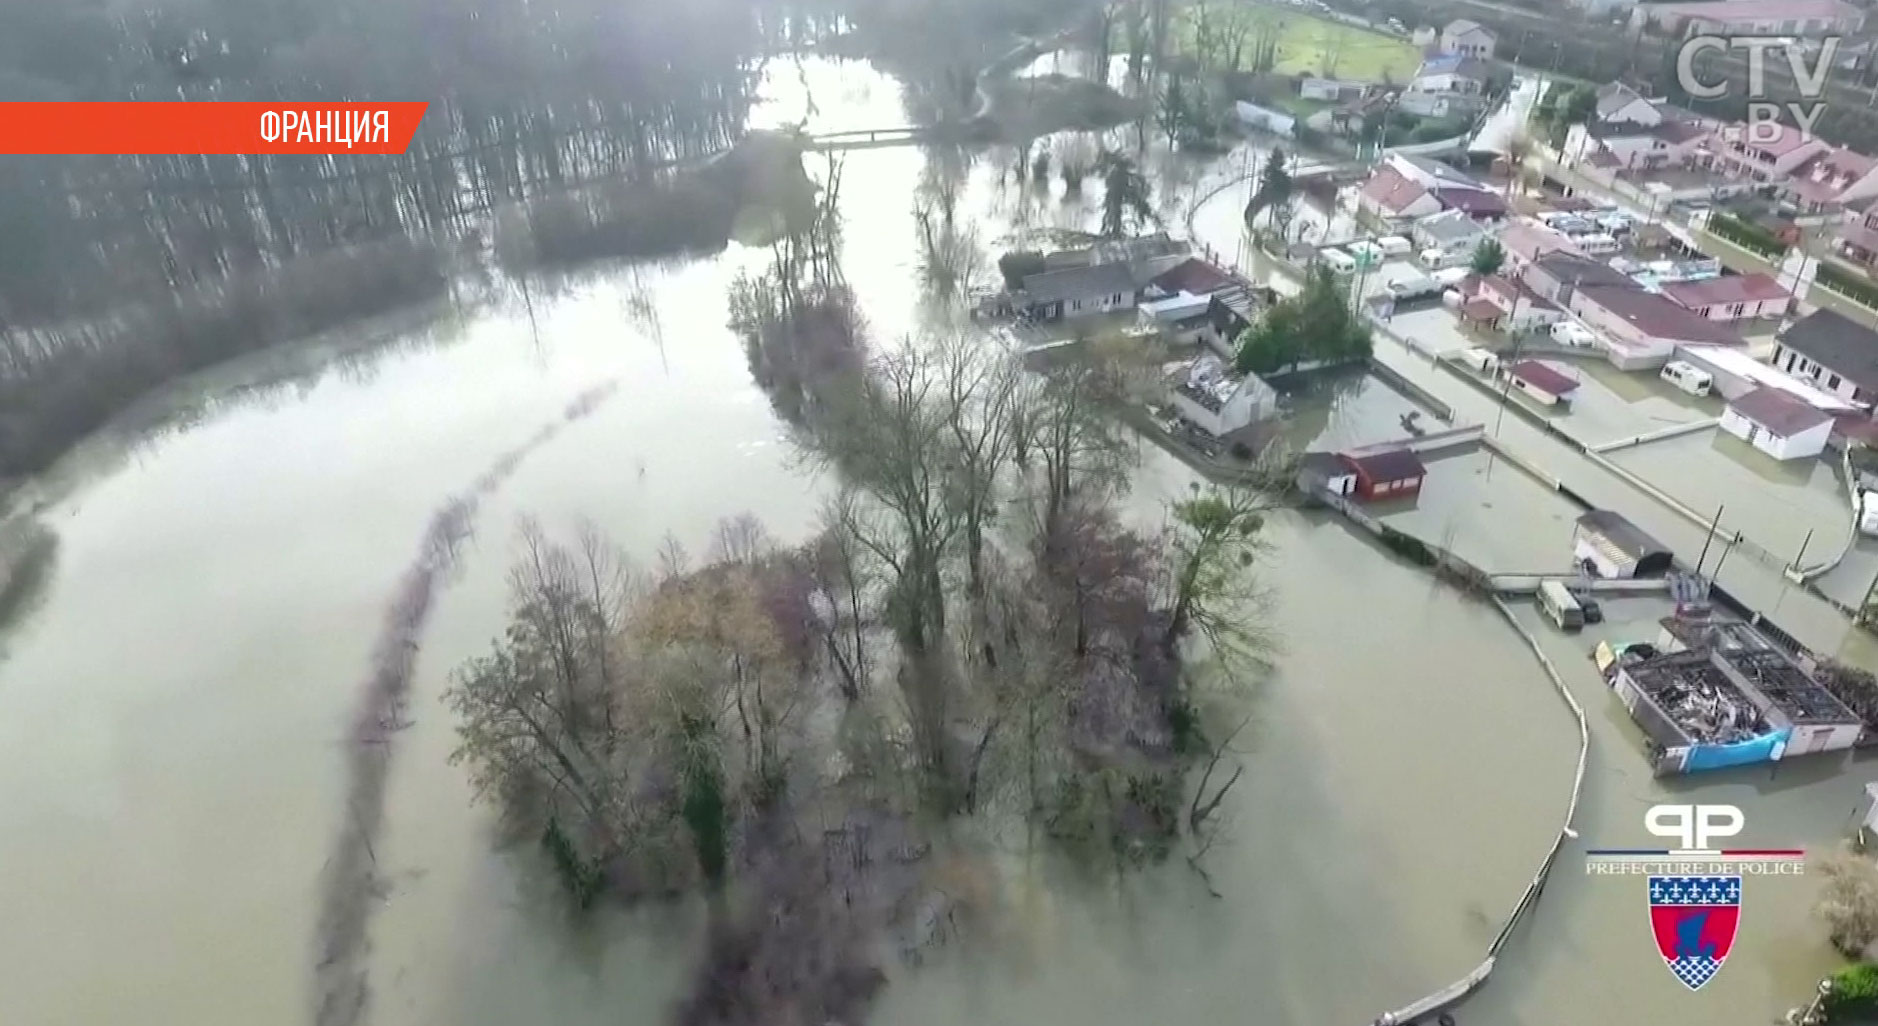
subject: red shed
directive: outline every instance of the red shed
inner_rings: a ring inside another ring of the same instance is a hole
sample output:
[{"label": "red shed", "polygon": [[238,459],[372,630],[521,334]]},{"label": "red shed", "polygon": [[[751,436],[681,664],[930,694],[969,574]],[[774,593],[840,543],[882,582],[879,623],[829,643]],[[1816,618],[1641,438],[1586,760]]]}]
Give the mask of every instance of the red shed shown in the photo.
[{"label": "red shed", "polygon": [[1339,459],[1356,477],[1353,493],[1361,500],[1391,499],[1414,496],[1419,493],[1426,475],[1425,466],[1415,453],[1405,448],[1339,453]]}]

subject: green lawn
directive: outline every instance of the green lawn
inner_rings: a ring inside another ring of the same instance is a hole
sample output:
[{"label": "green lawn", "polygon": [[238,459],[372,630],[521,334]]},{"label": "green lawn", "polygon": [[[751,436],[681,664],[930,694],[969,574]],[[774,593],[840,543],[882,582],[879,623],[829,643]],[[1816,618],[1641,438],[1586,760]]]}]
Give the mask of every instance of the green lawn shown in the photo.
[{"label": "green lawn", "polygon": [[[1224,3],[1212,0],[1203,6],[1193,5],[1181,8],[1175,37],[1183,51],[1194,55],[1202,18],[1216,25],[1230,18],[1234,29],[1245,27],[1242,65],[1248,63],[1255,39],[1276,32],[1279,43],[1275,72],[1282,74],[1307,73],[1347,80],[1406,83],[1421,63],[1421,53],[1407,40],[1277,6],[1254,2]],[[1216,28],[1211,34],[1217,38],[1224,33]]]}]

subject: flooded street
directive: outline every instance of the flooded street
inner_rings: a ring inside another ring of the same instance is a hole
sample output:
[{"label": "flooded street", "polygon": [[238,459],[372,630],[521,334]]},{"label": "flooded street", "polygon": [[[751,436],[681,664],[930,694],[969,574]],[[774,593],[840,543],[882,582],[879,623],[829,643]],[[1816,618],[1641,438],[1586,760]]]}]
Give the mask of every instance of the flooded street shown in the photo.
[{"label": "flooded street", "polygon": [[[532,845],[502,851],[461,767],[450,764],[455,724],[438,699],[454,669],[505,628],[506,575],[521,517],[563,531],[588,518],[647,565],[669,539],[697,553],[720,519],[750,511],[783,540],[805,538],[833,484],[801,459],[726,323],[725,292],[737,270],[768,255],[734,245],[716,259],[594,270],[523,306],[473,309],[316,372],[289,371],[299,357],[274,353],[221,369],[182,390],[206,399],[185,425],[146,434],[127,450],[102,437],[61,468],[71,486],[42,513],[60,540],[54,572],[29,614],[0,637],[0,910],[9,949],[0,960],[0,1023],[240,1026],[307,1022],[322,869],[349,810],[342,746],[397,584],[438,508],[549,424],[564,424],[483,501],[459,561],[430,608],[373,858],[390,884],[373,904],[370,1021],[378,1026],[661,1023],[696,960],[700,916],[687,905],[604,911],[575,926],[563,917]],[[1224,838],[1204,858],[1219,899],[1179,857],[1122,881],[1093,884],[1021,846],[1002,853],[1011,929],[896,972],[872,1019],[879,1024],[999,1023],[1360,1025],[1473,969],[1527,883],[1563,817],[1578,741],[1573,720],[1523,643],[1491,606],[1464,598],[1325,516],[1283,511],[1272,518],[1263,580],[1279,645],[1268,677],[1249,684],[1244,781],[1229,794]],[[1584,658],[1594,634],[1565,639],[1526,616],[1595,722],[1580,830],[1544,900],[1462,1022],[1541,1025],[1565,1021],[1761,1023],[1797,1000],[1832,959],[1802,900],[1756,906],[1737,956],[1714,986],[1691,998],[1650,953],[1642,897],[1580,873],[1583,845],[1639,845],[1642,809],[1668,792],[1648,775],[1632,728]],[[844,267],[875,339],[885,345],[928,325],[911,198],[953,182],[992,264],[1001,238],[1035,227],[1093,227],[1101,196],[1007,182],[1011,150],[953,166],[909,146],[852,152],[843,165]],[[1674,785],[1686,800],[1733,801],[1747,809],[1755,842],[1822,845],[1841,832],[1863,776],[1806,766]],[[1482,548],[1526,569],[1563,544],[1570,517],[1532,479],[1501,465],[1477,493],[1424,498],[1416,532],[1501,532]],[[776,61],[755,122],[825,131],[903,124],[899,86],[863,65]],[[1373,438],[1417,406],[1369,377],[1325,382],[1296,402],[1298,443],[1326,447]],[[1258,162],[1255,146],[1209,161],[1156,157],[1158,203],[1176,232],[1197,198]],[[1148,525],[1193,481],[1184,465],[1150,448],[1127,501]],[[1486,473],[1473,456],[1443,466],[1429,487],[1460,492]],[[565,409],[580,394],[613,383],[618,393],[577,421]],[[1244,199],[1201,208],[1219,241]],[[1651,609],[1606,630],[1644,630]]]}]

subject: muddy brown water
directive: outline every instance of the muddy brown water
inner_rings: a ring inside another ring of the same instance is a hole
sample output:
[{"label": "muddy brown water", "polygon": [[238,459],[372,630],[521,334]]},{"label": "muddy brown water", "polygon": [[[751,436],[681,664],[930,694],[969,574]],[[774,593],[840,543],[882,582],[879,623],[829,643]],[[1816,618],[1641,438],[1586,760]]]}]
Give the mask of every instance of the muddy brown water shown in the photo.
[{"label": "muddy brown water", "polygon": [[[324,864],[349,817],[345,739],[385,611],[436,510],[598,383],[619,380],[618,394],[535,450],[488,497],[429,613],[373,855],[387,883],[369,923],[370,1022],[387,1026],[658,1023],[696,952],[697,918],[688,906],[606,912],[579,926],[562,918],[530,853],[498,850],[460,769],[447,764],[453,728],[438,699],[451,667],[483,650],[503,625],[504,576],[519,515],[565,530],[587,516],[645,560],[670,536],[697,551],[717,519],[749,510],[785,539],[806,534],[829,484],[802,468],[724,323],[723,289],[750,252],[733,251],[675,268],[604,271],[534,313],[488,311],[418,333],[368,362],[275,388],[228,393],[215,375],[194,386],[217,398],[188,426],[82,452],[62,472],[75,483],[42,516],[60,537],[59,559],[31,615],[6,635],[0,697],[0,1021],[31,1026],[136,1022],[168,1026],[305,1022]],[[1011,929],[894,972],[877,1023],[1362,1023],[1471,969],[1551,839],[1570,783],[1576,731],[1527,652],[1490,609],[1464,601],[1321,516],[1281,514],[1264,574],[1283,648],[1258,688],[1225,839],[1206,857],[1220,900],[1180,860],[1117,884],[1095,885],[1016,845],[1000,859]],[[1759,1024],[1792,1001],[1830,961],[1798,897],[1752,909],[1739,958],[1701,996],[1688,996],[1648,954],[1641,900],[1576,876],[1569,853],[1562,878],[1463,1022],[1672,1021]],[[877,330],[887,337],[919,324],[908,200],[925,161],[916,149],[856,154],[845,178],[850,275]],[[1588,839],[1638,845],[1641,809],[1664,791],[1644,773],[1627,725],[1588,673],[1583,638],[1547,640],[1594,715],[1596,735],[1582,827]],[[1862,776],[1809,769],[1771,781],[1742,775],[1703,785],[1702,799],[1739,800],[1766,843],[1817,843],[1841,830]],[[965,204],[994,222],[1087,223],[1092,201],[1012,196],[984,165],[970,172]],[[1148,452],[1128,507],[1146,524],[1190,481],[1181,465]],[[874,114],[889,81],[850,65],[815,69]],[[633,298],[650,293],[657,317],[635,316]],[[1212,170],[1190,167],[1182,187],[1198,190]],[[225,373],[266,374],[266,357]]]}]

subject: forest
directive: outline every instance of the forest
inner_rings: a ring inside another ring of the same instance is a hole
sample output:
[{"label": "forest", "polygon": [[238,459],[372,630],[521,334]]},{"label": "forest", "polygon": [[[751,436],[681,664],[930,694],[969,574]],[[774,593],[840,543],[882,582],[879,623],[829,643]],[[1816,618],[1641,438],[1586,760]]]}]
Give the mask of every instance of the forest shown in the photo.
[{"label": "forest", "polygon": [[428,100],[431,106],[408,153],[400,156],[0,156],[0,448],[0,484],[43,470],[72,443],[157,386],[225,359],[419,303],[463,298],[452,283],[487,269],[482,254],[499,224],[522,225],[499,258],[503,270],[714,249],[724,245],[749,199],[743,190],[790,158],[772,147],[724,164],[743,138],[764,58],[817,48],[877,56],[906,78],[920,108],[939,118],[967,103],[976,70],[1020,28],[1048,25],[1082,0],[1043,0],[1015,7],[984,0],[854,0],[850,3],[719,0],[688,4],[491,0],[163,0],[138,8],[100,0],[0,0],[0,100]]}]

